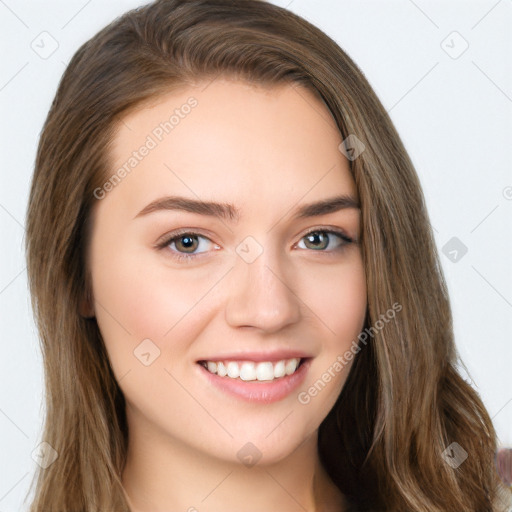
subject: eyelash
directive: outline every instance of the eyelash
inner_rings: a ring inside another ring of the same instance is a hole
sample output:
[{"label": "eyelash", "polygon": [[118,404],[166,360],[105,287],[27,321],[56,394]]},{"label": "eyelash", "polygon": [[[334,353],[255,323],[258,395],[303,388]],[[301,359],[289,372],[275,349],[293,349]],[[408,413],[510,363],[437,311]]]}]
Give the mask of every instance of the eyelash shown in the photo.
[{"label": "eyelash", "polygon": [[[316,228],[302,235],[301,240],[312,234],[317,234],[319,233],[335,235],[339,237],[343,242],[334,252],[343,250],[348,245],[356,241],[347,236],[344,232],[328,228]],[[162,250],[168,247],[170,243],[174,242],[185,235],[197,236],[212,241],[207,237],[198,232],[187,230],[179,230],[181,231],[171,233],[170,235],[165,237],[163,241],[157,242],[156,247],[158,250]],[[187,263],[196,258],[203,253],[195,254],[185,254],[173,251],[172,257],[181,262],[187,262]],[[315,252],[333,252],[333,251],[320,250]]]}]

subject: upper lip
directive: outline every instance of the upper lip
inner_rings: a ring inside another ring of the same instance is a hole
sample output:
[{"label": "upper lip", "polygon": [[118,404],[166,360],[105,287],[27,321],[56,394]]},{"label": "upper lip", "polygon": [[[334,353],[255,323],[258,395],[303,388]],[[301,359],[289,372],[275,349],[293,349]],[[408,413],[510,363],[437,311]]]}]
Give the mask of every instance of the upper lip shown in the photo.
[{"label": "upper lip", "polygon": [[219,361],[246,361],[264,362],[267,361],[272,362],[289,359],[298,358],[303,359],[313,357],[304,351],[288,349],[280,349],[282,350],[266,351],[236,352],[224,353],[208,356],[198,360],[197,362],[204,361],[210,361],[214,362]]}]

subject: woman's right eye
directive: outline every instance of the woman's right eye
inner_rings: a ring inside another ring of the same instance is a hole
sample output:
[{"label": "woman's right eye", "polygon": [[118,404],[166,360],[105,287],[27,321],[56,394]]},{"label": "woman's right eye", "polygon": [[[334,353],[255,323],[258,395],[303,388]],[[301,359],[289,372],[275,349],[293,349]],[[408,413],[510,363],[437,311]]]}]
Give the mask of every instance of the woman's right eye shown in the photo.
[{"label": "woman's right eye", "polygon": [[189,261],[208,250],[200,251],[199,253],[195,252],[198,248],[204,247],[207,243],[201,243],[200,240],[203,240],[212,243],[210,239],[205,236],[195,232],[187,232],[172,233],[161,242],[158,244],[158,248],[161,249],[169,248],[173,254],[171,256],[180,260],[185,260]]}]

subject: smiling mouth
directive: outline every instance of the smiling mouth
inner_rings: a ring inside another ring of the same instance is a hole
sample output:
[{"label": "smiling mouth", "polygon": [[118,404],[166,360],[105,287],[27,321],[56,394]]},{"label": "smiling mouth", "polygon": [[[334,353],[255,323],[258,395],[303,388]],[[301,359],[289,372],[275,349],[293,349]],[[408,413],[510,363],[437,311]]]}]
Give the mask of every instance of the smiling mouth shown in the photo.
[{"label": "smiling mouth", "polygon": [[307,358],[291,358],[272,362],[268,361],[255,362],[253,361],[197,361],[211,373],[225,378],[246,381],[263,381],[267,382],[277,380],[285,377],[294,374],[301,365],[305,362]]}]

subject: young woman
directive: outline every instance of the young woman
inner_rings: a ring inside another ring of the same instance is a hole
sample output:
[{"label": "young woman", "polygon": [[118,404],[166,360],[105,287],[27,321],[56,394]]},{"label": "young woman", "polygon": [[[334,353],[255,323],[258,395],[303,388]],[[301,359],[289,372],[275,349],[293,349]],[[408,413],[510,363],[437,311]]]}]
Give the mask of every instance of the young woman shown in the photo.
[{"label": "young woman", "polygon": [[65,72],[41,136],[28,211],[27,258],[33,304],[41,335],[45,368],[47,413],[43,439],[55,452],[37,478],[31,511],[350,511],[478,512],[506,510],[508,495],[495,470],[496,433],[479,396],[458,374],[449,300],[417,175],[392,123],[360,70],[332,40],[312,25],[285,9],[257,0],[161,0],[128,13],[105,28],[79,49]]}]

